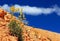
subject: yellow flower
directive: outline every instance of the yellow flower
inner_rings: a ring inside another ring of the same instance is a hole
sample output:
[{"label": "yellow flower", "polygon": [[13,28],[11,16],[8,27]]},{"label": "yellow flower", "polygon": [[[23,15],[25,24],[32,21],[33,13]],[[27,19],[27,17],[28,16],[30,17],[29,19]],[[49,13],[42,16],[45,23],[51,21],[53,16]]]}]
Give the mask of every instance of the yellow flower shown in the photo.
[{"label": "yellow flower", "polygon": [[13,5],[11,8],[10,6],[10,9],[13,13],[15,11],[15,7]]}]

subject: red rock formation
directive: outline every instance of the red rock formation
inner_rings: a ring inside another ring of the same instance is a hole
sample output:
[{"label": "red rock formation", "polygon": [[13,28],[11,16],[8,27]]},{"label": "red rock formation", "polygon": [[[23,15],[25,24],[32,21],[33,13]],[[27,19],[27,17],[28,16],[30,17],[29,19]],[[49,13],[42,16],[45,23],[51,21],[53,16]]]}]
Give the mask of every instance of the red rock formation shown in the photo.
[{"label": "red rock formation", "polygon": [[0,8],[0,17],[3,18],[5,17],[3,16],[7,14],[7,12]]}]

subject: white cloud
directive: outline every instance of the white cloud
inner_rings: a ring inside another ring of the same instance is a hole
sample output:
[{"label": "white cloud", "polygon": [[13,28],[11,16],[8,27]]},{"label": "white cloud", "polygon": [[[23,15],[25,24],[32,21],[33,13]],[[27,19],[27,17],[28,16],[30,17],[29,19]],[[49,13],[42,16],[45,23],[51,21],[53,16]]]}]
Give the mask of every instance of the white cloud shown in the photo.
[{"label": "white cloud", "polygon": [[0,7],[9,12],[10,12],[10,6],[9,6],[6,4]]},{"label": "white cloud", "polygon": [[18,7],[19,8],[23,8],[23,12],[30,15],[36,15],[45,14],[49,14],[54,12],[56,10],[52,8],[41,8],[35,7],[25,6],[15,5],[16,9]]},{"label": "white cloud", "polygon": [[[60,15],[60,8],[56,5],[52,8],[41,8],[37,7],[25,6],[21,6],[17,4],[13,5],[16,7],[14,8],[23,8],[23,12],[24,14],[35,15],[39,15],[43,14],[47,15],[53,13],[54,12],[58,14],[56,15]],[[10,12],[10,5],[9,7],[6,3],[5,5],[1,6],[0,7],[4,9],[5,10]]]},{"label": "white cloud", "polygon": [[54,6],[55,12],[56,14],[60,16],[60,7],[56,5]]}]

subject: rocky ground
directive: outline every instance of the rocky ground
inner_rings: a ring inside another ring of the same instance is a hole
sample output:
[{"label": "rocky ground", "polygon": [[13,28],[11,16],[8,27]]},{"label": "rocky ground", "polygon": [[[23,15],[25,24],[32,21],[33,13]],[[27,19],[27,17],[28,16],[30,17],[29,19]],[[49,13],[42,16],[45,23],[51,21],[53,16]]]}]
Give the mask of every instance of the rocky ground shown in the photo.
[{"label": "rocky ground", "polygon": [[[17,41],[17,37],[13,36],[11,36],[7,25],[9,23],[11,16],[10,14],[9,16],[8,12],[4,12],[1,8],[0,10],[0,41]],[[6,13],[8,14],[4,15],[4,13]],[[3,16],[4,16],[4,17],[3,18]]]},{"label": "rocky ground", "polygon": [[[22,36],[24,40],[25,41],[60,41],[60,34],[53,32],[51,32],[49,31],[36,28],[34,28],[30,26],[25,25],[21,22],[20,26],[21,26],[23,30],[22,34],[23,32],[23,36]],[[13,18],[11,18],[11,14],[10,14],[2,9],[0,9],[0,41],[18,41],[18,37],[12,36],[10,34],[8,26],[7,26],[12,19],[16,20],[18,22],[20,21],[15,19],[17,18],[13,16]]]}]

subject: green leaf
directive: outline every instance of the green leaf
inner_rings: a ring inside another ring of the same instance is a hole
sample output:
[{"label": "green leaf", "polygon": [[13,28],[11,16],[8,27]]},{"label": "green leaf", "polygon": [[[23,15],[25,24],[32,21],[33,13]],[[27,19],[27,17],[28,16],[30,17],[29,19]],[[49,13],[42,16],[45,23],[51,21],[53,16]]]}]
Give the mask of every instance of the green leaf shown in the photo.
[{"label": "green leaf", "polygon": [[18,41],[23,41],[22,34],[22,29],[19,25],[18,22],[17,24],[15,20],[14,20],[10,22],[8,26],[9,26],[11,34],[11,35],[16,36],[18,37]]}]

